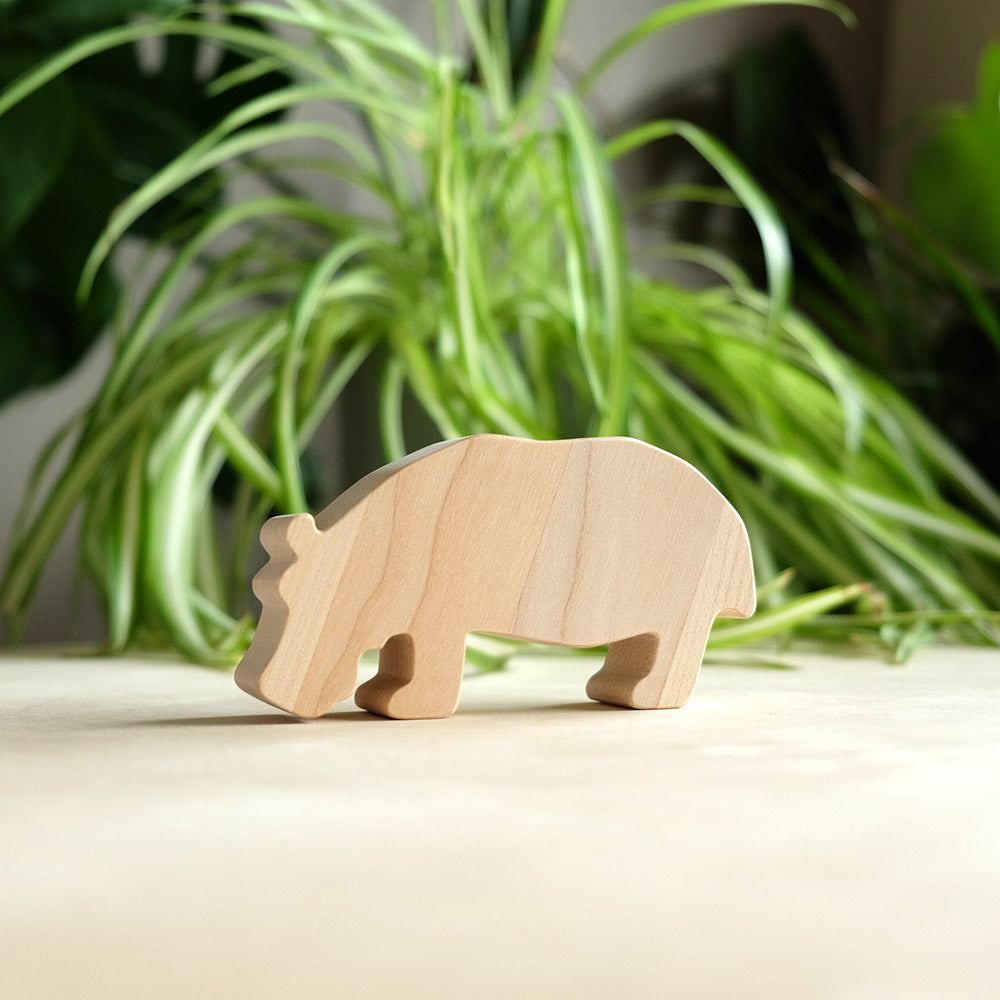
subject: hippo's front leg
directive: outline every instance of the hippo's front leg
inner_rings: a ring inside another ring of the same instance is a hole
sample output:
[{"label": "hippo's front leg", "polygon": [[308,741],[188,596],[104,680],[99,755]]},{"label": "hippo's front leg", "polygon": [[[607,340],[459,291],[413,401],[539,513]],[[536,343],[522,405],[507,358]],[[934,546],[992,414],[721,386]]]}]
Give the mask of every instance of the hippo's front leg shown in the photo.
[{"label": "hippo's front leg", "polygon": [[377,675],[359,687],[355,694],[355,701],[359,708],[394,719],[417,719],[444,718],[453,714],[457,706],[465,659],[465,635],[447,640],[437,636],[412,635],[403,633],[391,637],[381,649]]}]

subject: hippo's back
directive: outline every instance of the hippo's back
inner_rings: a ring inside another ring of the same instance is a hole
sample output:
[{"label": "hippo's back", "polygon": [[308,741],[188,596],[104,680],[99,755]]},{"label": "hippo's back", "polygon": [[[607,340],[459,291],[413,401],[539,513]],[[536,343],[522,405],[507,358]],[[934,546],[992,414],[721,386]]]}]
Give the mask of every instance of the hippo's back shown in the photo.
[{"label": "hippo's back", "polygon": [[[372,522],[385,525],[393,540],[385,554],[385,574],[419,591],[419,599],[406,609],[412,631],[433,628],[442,614],[461,620],[466,631],[483,631],[569,645],[590,646],[655,629],[660,624],[649,620],[650,603],[669,609],[685,598],[692,572],[701,567],[720,518],[732,509],[708,481],[689,464],[645,443],[626,438],[538,441],[482,434],[430,448],[384,471],[369,497],[380,512]],[[701,512],[696,521],[671,515],[693,505]]]}]

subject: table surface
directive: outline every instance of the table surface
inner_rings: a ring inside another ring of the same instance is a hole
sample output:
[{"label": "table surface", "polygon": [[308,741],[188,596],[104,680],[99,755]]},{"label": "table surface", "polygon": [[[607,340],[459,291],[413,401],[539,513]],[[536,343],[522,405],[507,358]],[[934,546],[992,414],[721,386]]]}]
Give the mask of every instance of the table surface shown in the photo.
[{"label": "table surface", "polygon": [[706,667],[691,704],[678,711],[636,712],[587,703],[582,687],[598,661],[574,656],[519,658],[506,672],[466,677],[459,712],[449,720],[401,722],[373,718],[347,703],[320,721],[300,723],[248,698],[227,674],[156,659],[70,658],[39,652],[0,657],[0,996],[7,998],[344,998],[513,1000],[686,998],[796,1000],[997,1000],[1000,989],[1000,652],[936,649],[903,666],[803,653],[792,670]]}]

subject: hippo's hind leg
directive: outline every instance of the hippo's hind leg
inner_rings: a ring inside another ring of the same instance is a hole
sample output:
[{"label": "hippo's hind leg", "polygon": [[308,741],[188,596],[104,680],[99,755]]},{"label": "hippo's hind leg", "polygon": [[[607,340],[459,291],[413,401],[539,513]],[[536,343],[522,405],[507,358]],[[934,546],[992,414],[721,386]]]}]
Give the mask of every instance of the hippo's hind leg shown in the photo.
[{"label": "hippo's hind leg", "polygon": [[359,687],[355,694],[355,703],[362,709],[392,718],[402,719],[446,718],[452,714],[457,706],[465,658],[465,636],[447,642],[433,636],[428,642],[422,637],[399,633],[389,639],[380,651],[379,668],[376,676]]},{"label": "hippo's hind leg", "polygon": [[587,696],[596,701],[626,707],[640,707],[635,700],[635,692],[651,673],[657,660],[657,654],[660,643],[659,636],[650,632],[611,643],[603,667],[589,679],[586,689]]},{"label": "hippo's hind leg", "polygon": [[677,708],[687,703],[694,690],[711,626],[711,621],[704,623],[691,622],[659,634],[646,633],[611,643],[604,665],[589,681],[586,690],[589,697],[604,703],[640,709]]}]

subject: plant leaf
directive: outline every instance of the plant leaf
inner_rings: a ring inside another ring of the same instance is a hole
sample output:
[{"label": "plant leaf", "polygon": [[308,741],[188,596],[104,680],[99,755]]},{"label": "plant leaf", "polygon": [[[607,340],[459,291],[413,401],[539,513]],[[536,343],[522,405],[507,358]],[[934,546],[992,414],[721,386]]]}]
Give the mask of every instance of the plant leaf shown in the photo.
[{"label": "plant leaf", "polygon": [[928,227],[968,260],[1000,277],[1000,183],[997,176],[1000,159],[1000,42],[987,47],[981,60],[979,90],[975,102],[967,108],[957,108],[949,112],[935,134],[913,154],[907,172],[907,190],[916,212]]},{"label": "plant leaf", "polygon": [[850,9],[835,0],[681,0],[664,7],[660,7],[621,35],[602,52],[577,82],[577,91],[585,95],[607,68],[634,47],[669,27],[699,17],[728,10],[745,8],[749,6],[791,3],[797,6],[816,7],[837,14],[846,25],[853,25],[856,19]]}]

